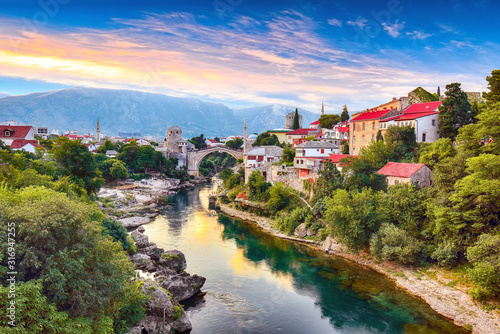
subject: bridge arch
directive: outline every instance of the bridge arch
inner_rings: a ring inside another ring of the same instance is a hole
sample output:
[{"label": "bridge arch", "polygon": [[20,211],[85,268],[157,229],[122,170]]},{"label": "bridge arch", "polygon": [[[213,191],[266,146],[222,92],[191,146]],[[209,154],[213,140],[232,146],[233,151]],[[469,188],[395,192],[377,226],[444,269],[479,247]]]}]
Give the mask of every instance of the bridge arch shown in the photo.
[{"label": "bridge arch", "polygon": [[187,161],[188,173],[191,175],[199,176],[199,167],[203,159],[208,155],[215,152],[224,152],[232,156],[236,159],[243,159],[243,151],[239,150],[232,149],[226,146],[216,146],[196,151],[188,152],[188,157]]}]

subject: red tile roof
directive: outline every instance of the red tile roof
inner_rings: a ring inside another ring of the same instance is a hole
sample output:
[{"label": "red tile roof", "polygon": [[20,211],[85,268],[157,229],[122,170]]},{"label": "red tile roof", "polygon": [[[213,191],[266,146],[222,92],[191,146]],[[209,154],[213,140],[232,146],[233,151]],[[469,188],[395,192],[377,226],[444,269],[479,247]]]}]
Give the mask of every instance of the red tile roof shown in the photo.
[{"label": "red tile roof", "polygon": [[349,132],[349,126],[344,126],[346,127],[338,127],[338,131],[342,133],[345,132]]},{"label": "red tile roof", "polygon": [[331,154],[324,160],[328,159],[332,161],[332,163],[338,163],[341,159],[349,157],[358,158],[360,157],[358,155],[340,154]]},{"label": "red tile roof", "polygon": [[13,149],[19,149],[23,147],[28,144],[32,144],[35,147],[37,147],[45,149],[43,146],[39,145],[39,144],[38,140],[27,140],[15,139],[10,146]]},{"label": "red tile roof", "polygon": [[311,132],[317,131],[316,129],[300,128],[298,129],[297,129],[287,133],[286,135],[308,135],[310,131]]},{"label": "red tile roof", "polygon": [[438,111],[438,107],[443,103],[440,101],[434,101],[436,102],[421,103],[417,103],[410,106],[404,111],[404,114],[417,113],[422,113],[434,111]]},{"label": "red tile roof", "polygon": [[310,125],[319,125],[320,123],[318,119],[317,121],[310,123]]},{"label": "red tile roof", "polygon": [[211,143],[219,143],[219,142],[213,139],[209,139],[207,140]]},{"label": "red tile roof", "polygon": [[370,120],[374,119],[378,119],[393,110],[392,108],[391,110],[371,111],[364,112],[351,120],[351,122],[357,121]]},{"label": "red tile roof", "polygon": [[[4,125],[0,125],[0,138],[25,138],[29,132],[32,127],[33,126],[16,126]],[[8,130],[12,132],[9,137],[4,135],[5,130]]]},{"label": "red tile roof", "polygon": [[418,170],[422,168],[426,164],[403,163],[392,162],[388,162],[384,167],[377,172],[378,174],[387,175],[385,176],[403,177],[408,178],[415,174]]},{"label": "red tile roof", "polygon": [[321,133],[319,134],[318,134],[313,138],[318,138],[323,136],[323,134]]}]

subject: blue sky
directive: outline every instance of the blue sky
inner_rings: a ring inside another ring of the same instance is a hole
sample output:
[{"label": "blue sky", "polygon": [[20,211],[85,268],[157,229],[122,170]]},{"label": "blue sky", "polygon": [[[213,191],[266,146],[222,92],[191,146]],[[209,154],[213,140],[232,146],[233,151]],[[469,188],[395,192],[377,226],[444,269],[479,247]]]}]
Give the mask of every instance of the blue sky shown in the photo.
[{"label": "blue sky", "polygon": [[406,94],[419,85],[433,92],[451,82],[461,82],[465,91],[486,91],[485,77],[499,67],[500,41],[498,12],[500,5],[497,1],[309,1],[281,0],[277,1],[222,0],[200,1],[167,0],[163,1],[60,0],[22,1],[2,4],[0,35],[0,92],[20,94],[74,86],[87,86],[122,89],[135,89],[177,96],[192,96],[224,103],[231,107],[243,107],[276,103],[300,107],[319,112],[323,100],[327,112],[339,112],[345,103],[352,110],[366,109]]}]

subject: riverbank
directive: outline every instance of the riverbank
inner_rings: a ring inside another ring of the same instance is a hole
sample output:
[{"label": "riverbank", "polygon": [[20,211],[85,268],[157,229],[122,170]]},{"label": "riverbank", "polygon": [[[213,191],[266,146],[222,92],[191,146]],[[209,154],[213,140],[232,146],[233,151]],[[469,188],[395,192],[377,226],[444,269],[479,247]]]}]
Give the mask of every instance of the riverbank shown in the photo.
[{"label": "riverbank", "polygon": [[150,222],[160,214],[159,206],[163,204],[168,195],[176,193],[181,190],[195,187],[208,182],[211,179],[207,177],[197,177],[187,182],[182,182],[176,179],[168,179],[154,178],[143,181],[123,182],[108,184],[101,188],[97,196],[99,197],[98,205],[108,216],[122,223],[124,227],[130,230]]},{"label": "riverbank", "polygon": [[291,237],[280,232],[272,227],[274,223],[271,219],[240,211],[228,205],[220,204],[220,210],[227,215],[255,223],[263,230],[277,237],[308,244],[332,255],[339,256],[374,270],[392,279],[397,285],[413,295],[421,298],[433,309],[438,313],[454,321],[456,325],[472,330],[472,333],[489,334],[500,333],[500,315],[498,311],[487,311],[482,309],[480,304],[476,303],[466,292],[456,287],[447,286],[448,281],[436,271],[435,278],[424,275],[415,268],[401,266],[389,261],[378,262],[370,254],[355,254],[347,252],[343,246],[328,238],[322,243],[310,240]]}]

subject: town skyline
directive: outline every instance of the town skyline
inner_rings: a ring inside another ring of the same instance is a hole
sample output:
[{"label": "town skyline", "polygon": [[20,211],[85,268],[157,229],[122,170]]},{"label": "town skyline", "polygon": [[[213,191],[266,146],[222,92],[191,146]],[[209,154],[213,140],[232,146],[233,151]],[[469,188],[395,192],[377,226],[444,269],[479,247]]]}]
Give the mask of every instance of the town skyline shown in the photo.
[{"label": "town skyline", "polygon": [[443,94],[448,83],[460,82],[465,91],[485,92],[487,84],[484,79],[496,65],[494,55],[498,54],[500,43],[495,31],[483,28],[486,21],[493,23],[498,21],[494,14],[497,4],[490,1],[442,1],[435,4],[407,1],[350,4],[344,3],[328,4],[317,2],[273,1],[270,5],[260,2],[230,1],[168,3],[148,0],[140,3],[108,1],[100,2],[55,0],[36,3],[25,1],[6,5],[0,15],[4,23],[0,29],[2,40],[0,48],[0,92],[18,95],[77,86],[139,90],[173,96],[189,96],[238,108],[274,104],[293,105],[318,113],[322,100],[328,113],[340,112],[343,104],[347,104],[350,110],[364,110],[404,95],[419,86],[433,93],[440,87]]}]

